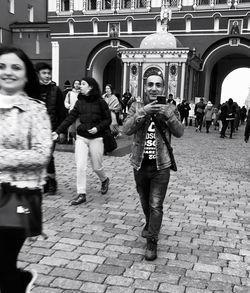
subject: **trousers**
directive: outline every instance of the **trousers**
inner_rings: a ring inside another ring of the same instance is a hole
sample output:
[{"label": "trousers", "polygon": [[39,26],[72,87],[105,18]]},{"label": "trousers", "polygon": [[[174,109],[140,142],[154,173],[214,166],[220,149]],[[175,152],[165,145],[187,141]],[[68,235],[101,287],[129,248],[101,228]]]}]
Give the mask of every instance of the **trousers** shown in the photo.
[{"label": "trousers", "polygon": [[27,283],[24,282],[24,275],[23,271],[17,268],[17,258],[20,251],[26,238],[25,239],[25,234],[24,230],[11,228],[5,229],[1,228],[0,231],[0,293],[12,293],[16,292],[20,293],[24,293]]},{"label": "trousers", "polygon": [[86,184],[87,170],[88,154],[90,154],[90,158],[93,170],[97,175],[101,182],[105,181],[107,178],[103,166],[103,157],[104,149],[103,138],[101,137],[96,138],[92,139],[88,139],[83,137],[77,136],[75,144],[75,155],[77,174],[77,194],[86,193]]},{"label": "trousers", "polygon": [[165,198],[170,177],[170,168],[166,168],[161,170],[157,170],[156,164],[144,164],[143,162],[141,168],[138,170],[134,169],[134,176],[136,184],[136,188],[139,195],[141,204],[146,220],[146,224],[148,224],[148,229],[147,238],[152,238],[158,241],[158,236],[160,231],[163,215],[163,203]]}]

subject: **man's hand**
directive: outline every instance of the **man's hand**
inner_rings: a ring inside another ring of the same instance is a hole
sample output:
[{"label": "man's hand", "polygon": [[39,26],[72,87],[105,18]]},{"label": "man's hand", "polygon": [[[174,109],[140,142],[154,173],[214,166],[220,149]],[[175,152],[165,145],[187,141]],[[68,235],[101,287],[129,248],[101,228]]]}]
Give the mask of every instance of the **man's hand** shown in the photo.
[{"label": "man's hand", "polygon": [[90,129],[87,131],[91,134],[96,134],[98,130],[96,129],[98,128],[94,127]]},{"label": "man's hand", "polygon": [[162,106],[165,106],[161,104],[157,104],[157,101],[154,101],[144,106],[144,110],[147,114],[152,115],[150,114],[155,114],[159,113],[160,110]]}]

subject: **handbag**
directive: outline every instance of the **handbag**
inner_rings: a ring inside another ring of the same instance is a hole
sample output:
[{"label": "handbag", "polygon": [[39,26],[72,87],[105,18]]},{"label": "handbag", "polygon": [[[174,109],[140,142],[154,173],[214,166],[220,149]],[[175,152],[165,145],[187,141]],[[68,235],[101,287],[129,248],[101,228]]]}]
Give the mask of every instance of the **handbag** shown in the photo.
[{"label": "handbag", "polygon": [[42,195],[40,189],[18,188],[19,187],[12,186],[8,183],[2,183],[0,186],[0,228],[19,228],[25,230],[25,236],[29,237],[33,236],[37,236],[42,234]]},{"label": "handbag", "polygon": [[117,147],[117,143],[114,136],[111,132],[110,128],[106,129],[103,135],[104,151],[104,153],[108,153],[114,151]]},{"label": "handbag", "polygon": [[177,171],[177,167],[174,156],[173,152],[173,148],[172,148],[163,131],[159,123],[155,117],[153,115],[152,117],[153,122],[154,120],[155,125],[159,131],[161,135],[163,140],[165,143],[167,147],[171,163],[170,169],[174,171]]}]

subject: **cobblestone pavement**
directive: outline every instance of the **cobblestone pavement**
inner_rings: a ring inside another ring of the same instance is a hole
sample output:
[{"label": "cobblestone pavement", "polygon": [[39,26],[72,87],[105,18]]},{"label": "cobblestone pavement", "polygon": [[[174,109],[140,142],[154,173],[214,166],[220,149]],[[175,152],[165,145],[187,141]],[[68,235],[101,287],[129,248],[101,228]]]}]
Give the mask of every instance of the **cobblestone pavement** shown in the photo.
[{"label": "cobblestone pavement", "polygon": [[74,207],[69,205],[69,200],[76,194],[74,154],[69,152],[56,152],[56,158],[59,187],[58,196],[48,196],[44,198],[44,231],[50,236],[45,241],[41,236],[35,241],[27,240],[19,257],[19,266],[37,269],[39,275],[33,293],[74,293],[79,292],[112,293],[139,293],[156,292],[189,293],[250,292],[250,206],[248,196],[250,192],[250,145],[243,142],[243,127],[230,139],[220,139],[217,131],[212,130],[210,134],[194,132],[194,126],[186,129],[183,137],[179,139],[173,138],[173,145],[179,172],[172,173],[164,207],[165,212],[158,247],[158,259],[152,262],[144,261],[145,240],[140,235],[144,222],[143,216],[136,191],[128,155],[121,157],[106,156],[104,162],[107,172],[111,179],[110,189],[107,195],[100,195],[100,184],[89,167],[88,178],[87,203]]}]

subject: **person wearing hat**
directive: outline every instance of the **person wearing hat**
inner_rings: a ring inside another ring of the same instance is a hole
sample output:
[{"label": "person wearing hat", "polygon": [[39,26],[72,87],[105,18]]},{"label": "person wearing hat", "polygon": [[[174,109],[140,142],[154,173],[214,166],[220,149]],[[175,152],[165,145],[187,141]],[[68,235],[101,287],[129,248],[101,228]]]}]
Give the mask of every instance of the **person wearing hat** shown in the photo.
[{"label": "person wearing hat", "polygon": [[195,107],[194,112],[196,116],[196,120],[197,124],[196,133],[197,131],[201,132],[203,120],[204,115],[204,111],[206,106],[204,102],[204,99],[202,98],[201,97],[199,102],[195,104]]},{"label": "person wearing hat", "polygon": [[213,105],[209,100],[205,108],[204,113],[204,118],[206,129],[206,133],[209,133],[209,130],[212,123],[213,115],[215,111],[215,109]]},{"label": "person wearing hat", "polygon": [[124,121],[123,130],[125,134],[134,136],[132,152],[130,161],[134,171],[134,176],[136,184],[136,188],[139,195],[146,222],[141,235],[147,239],[147,245],[145,253],[145,259],[151,261],[157,257],[157,244],[163,216],[163,204],[167,191],[170,175],[170,171],[171,163],[169,153],[162,137],[158,129],[155,125],[154,120],[159,123],[169,142],[172,134],[176,137],[181,137],[184,132],[184,128],[179,119],[178,111],[175,105],[169,103],[161,104],[157,101],[157,95],[164,95],[165,88],[163,76],[160,70],[156,67],[152,67],[145,72],[144,76],[145,80],[144,91],[144,96],[142,101],[135,101],[131,106],[129,110],[128,115]]}]

